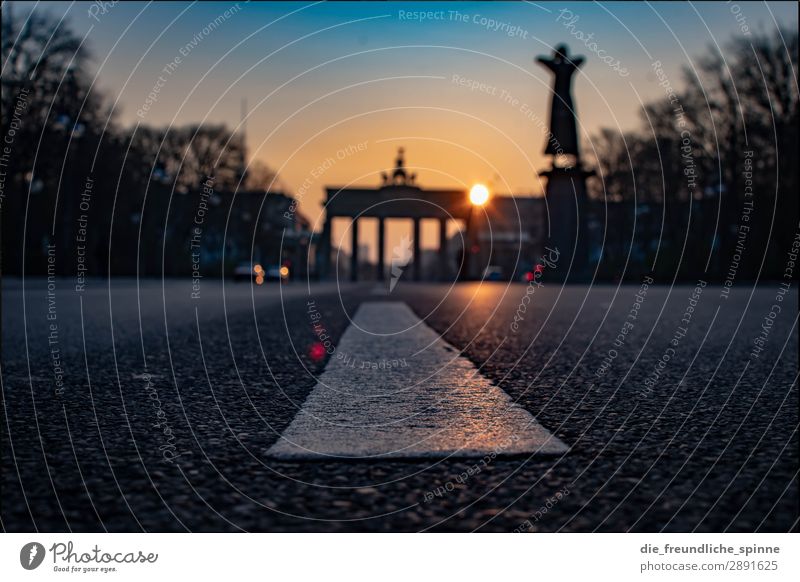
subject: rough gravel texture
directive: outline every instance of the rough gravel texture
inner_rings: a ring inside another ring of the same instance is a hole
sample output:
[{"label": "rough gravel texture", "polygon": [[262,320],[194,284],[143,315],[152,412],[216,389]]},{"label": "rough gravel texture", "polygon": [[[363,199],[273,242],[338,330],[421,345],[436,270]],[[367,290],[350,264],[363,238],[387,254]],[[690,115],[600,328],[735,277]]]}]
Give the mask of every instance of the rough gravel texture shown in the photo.
[{"label": "rough gravel texture", "polygon": [[[195,310],[184,292],[167,285],[167,301],[160,300],[160,283],[142,302],[145,315],[139,328],[135,284],[119,282],[120,300],[108,305],[106,290],[97,282],[98,293],[84,296],[84,333],[80,324],[80,305],[66,282],[59,287],[57,320],[64,379],[63,395],[55,392],[45,284],[30,286],[24,295],[18,282],[3,280],[3,429],[2,524],[9,531],[422,531],[548,531],[784,531],[796,526],[798,515],[798,427],[796,292],[786,296],[759,358],[751,357],[752,344],[775,303],[777,285],[734,289],[726,300],[711,285],[704,289],[687,326],[683,322],[693,287],[649,287],[634,320],[629,319],[640,286],[541,287],[523,304],[524,284],[400,285],[394,295],[480,368],[482,373],[571,448],[564,458],[528,457],[450,460],[347,462],[282,462],[265,454],[292,421],[327,364],[314,347],[320,339],[309,319],[306,288],[292,284],[281,299],[277,289],[258,289],[253,303],[247,284],[228,295],[227,313],[217,301]],[[360,303],[387,300],[367,284],[342,288],[323,286],[310,292],[331,342],[337,343]],[[667,352],[656,383],[647,385]],[[687,332],[672,346],[679,327]],[[626,320],[633,324],[619,341]]]}]

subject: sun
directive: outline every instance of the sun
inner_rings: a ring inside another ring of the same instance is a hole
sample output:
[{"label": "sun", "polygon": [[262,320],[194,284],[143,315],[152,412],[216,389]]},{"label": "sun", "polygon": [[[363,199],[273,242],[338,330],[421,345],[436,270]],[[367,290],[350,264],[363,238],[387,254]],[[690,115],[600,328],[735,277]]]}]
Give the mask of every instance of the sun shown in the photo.
[{"label": "sun", "polygon": [[471,189],[469,194],[469,198],[471,203],[476,206],[482,206],[488,201],[489,197],[489,190],[485,185],[481,184],[475,184]]}]

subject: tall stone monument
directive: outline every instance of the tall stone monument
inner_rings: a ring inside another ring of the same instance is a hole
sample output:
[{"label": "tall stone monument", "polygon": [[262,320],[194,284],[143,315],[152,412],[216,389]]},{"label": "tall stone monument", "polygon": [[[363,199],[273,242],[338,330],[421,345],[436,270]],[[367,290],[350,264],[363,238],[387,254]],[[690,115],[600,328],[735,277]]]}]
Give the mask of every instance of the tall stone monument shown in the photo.
[{"label": "tall stone monument", "polygon": [[549,131],[544,154],[552,156],[551,167],[539,174],[547,178],[546,197],[548,244],[559,251],[559,261],[555,271],[564,279],[569,272],[569,281],[584,280],[588,275],[588,236],[586,216],[586,179],[595,173],[582,167],[577,130],[576,112],[571,93],[572,76],[584,62],[583,57],[569,56],[567,45],[558,45],[551,58],[538,57],[536,61],[553,73],[554,81],[552,92]]}]

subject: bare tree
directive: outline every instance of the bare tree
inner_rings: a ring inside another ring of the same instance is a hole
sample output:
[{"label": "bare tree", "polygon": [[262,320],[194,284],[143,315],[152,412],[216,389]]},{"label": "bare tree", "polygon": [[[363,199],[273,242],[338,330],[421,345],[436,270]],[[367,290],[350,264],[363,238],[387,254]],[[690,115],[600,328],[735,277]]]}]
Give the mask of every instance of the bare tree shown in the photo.
[{"label": "bare tree", "polygon": [[612,130],[604,130],[594,139],[599,173],[603,179],[604,191],[594,187],[594,196],[605,194],[608,202],[631,200],[635,182],[637,200],[662,201],[670,210],[692,199],[705,202],[705,213],[691,219],[702,221],[694,226],[684,222],[680,212],[668,218],[669,232],[665,236],[681,236],[681,229],[700,228],[714,250],[716,260],[712,266],[719,274],[727,268],[744,210],[745,193],[752,194],[756,206],[749,223],[750,275],[755,273],[764,256],[768,256],[766,273],[777,273],[781,256],[797,226],[798,150],[798,32],[775,28],[772,32],[737,38],[721,52],[714,46],[683,70],[684,86],[672,101],[665,99],[648,104],[642,111],[643,131],[623,135]]},{"label": "bare tree", "polygon": [[267,191],[275,189],[277,174],[266,164],[260,160],[256,160],[247,167],[244,187],[248,190],[261,191]]},{"label": "bare tree", "polygon": [[156,129],[140,125],[130,137],[132,154],[128,166],[133,175],[145,182],[149,179],[162,183],[174,184],[176,193],[184,193],[201,189],[208,178],[213,178],[214,188],[218,190],[235,190],[244,172],[244,146],[239,138],[223,125],[191,125],[167,129]]},{"label": "bare tree", "polygon": [[[101,95],[90,89],[87,72],[87,55],[80,38],[72,31],[67,23],[45,12],[33,11],[26,15],[18,15],[9,5],[3,9],[2,25],[0,91],[2,106],[2,130],[4,138],[13,138],[13,152],[7,161],[3,210],[3,247],[10,248],[20,240],[22,229],[18,219],[27,203],[58,228],[62,245],[70,239],[70,232],[64,225],[71,222],[76,183],[84,181],[86,170],[77,168],[84,163],[83,151],[97,150],[98,141],[110,113]],[[35,249],[40,248],[44,237],[51,234],[45,219],[26,228],[33,245],[29,257],[36,257]],[[5,260],[12,271],[19,268],[24,257],[16,253],[6,253]]]}]

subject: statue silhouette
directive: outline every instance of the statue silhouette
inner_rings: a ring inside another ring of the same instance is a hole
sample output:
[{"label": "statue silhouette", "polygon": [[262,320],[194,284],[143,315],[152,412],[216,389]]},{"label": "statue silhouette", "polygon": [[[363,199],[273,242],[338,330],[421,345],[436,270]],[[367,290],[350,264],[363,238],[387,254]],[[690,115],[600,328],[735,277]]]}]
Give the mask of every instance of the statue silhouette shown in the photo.
[{"label": "statue silhouette", "polygon": [[562,44],[555,48],[552,58],[540,57],[536,59],[539,63],[548,68],[555,75],[553,92],[551,100],[550,130],[551,134],[546,145],[545,154],[555,155],[566,154],[578,156],[578,144],[576,126],[576,115],[571,93],[572,74],[584,63],[583,57],[568,56],[568,47]]},{"label": "statue silhouette", "polygon": [[391,175],[384,172],[381,174],[383,186],[414,186],[416,178],[416,173],[408,174],[405,168],[404,161],[404,148],[399,147],[397,157],[395,163],[395,168]]}]

